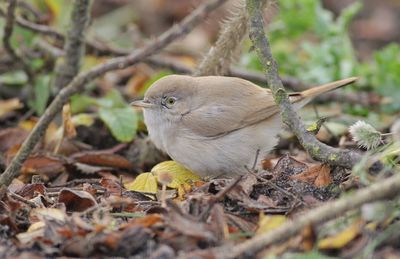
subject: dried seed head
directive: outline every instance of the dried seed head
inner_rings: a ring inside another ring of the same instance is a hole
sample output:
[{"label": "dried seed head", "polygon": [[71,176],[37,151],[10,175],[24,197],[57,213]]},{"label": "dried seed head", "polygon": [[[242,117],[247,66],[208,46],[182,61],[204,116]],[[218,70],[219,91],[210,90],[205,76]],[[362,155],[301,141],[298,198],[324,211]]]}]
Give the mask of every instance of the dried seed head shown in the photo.
[{"label": "dried seed head", "polygon": [[353,140],[361,147],[363,147],[369,150],[369,149],[373,149],[377,147],[381,142],[381,133],[378,131],[372,126],[364,121],[357,121],[356,123],[351,126],[350,126],[349,130],[352,136],[353,136]]}]

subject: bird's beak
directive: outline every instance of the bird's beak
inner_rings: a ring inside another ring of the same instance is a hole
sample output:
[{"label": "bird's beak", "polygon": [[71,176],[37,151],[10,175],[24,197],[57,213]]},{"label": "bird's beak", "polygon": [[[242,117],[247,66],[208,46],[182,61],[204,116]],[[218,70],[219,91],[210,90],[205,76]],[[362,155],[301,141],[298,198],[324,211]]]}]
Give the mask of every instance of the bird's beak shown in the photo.
[{"label": "bird's beak", "polygon": [[131,106],[135,106],[145,108],[150,108],[154,106],[155,105],[149,102],[150,101],[142,100],[136,100],[138,101],[134,101],[130,103]]}]

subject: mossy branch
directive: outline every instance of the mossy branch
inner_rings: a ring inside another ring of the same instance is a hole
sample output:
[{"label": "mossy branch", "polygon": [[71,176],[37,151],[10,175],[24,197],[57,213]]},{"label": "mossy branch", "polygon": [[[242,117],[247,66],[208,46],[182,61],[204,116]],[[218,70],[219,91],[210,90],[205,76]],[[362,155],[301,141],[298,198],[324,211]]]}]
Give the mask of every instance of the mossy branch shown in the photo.
[{"label": "mossy branch", "polygon": [[[249,36],[259,59],[263,66],[268,85],[272,91],[276,103],[279,107],[281,112],[282,121],[289,126],[289,127],[298,138],[300,143],[309,154],[316,160],[328,163],[331,165],[340,166],[350,169],[362,159],[361,154],[352,150],[334,148],[318,141],[313,133],[307,131],[302,121],[293,108],[290,102],[287,94],[284,88],[278,72],[278,65],[272,55],[268,39],[265,34],[264,29],[262,11],[262,1],[258,0],[247,0],[246,7],[250,17],[249,28]],[[371,168],[375,171],[381,170],[383,166],[380,162],[375,162]]]},{"label": "mossy branch", "polygon": [[55,69],[56,73],[54,83],[54,87],[57,92],[69,83],[79,71],[81,66],[82,60],[85,53],[85,30],[88,25],[90,18],[91,0],[75,0],[72,11],[71,16],[71,24],[66,37],[64,48],[65,54],[62,60],[59,61]]}]

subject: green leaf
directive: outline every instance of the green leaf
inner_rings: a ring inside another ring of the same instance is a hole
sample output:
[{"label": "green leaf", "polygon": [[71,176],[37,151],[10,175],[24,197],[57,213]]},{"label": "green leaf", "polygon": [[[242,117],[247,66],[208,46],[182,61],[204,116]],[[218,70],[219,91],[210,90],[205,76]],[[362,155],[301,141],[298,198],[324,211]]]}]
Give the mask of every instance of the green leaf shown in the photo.
[{"label": "green leaf", "polygon": [[384,111],[389,112],[399,111],[400,109],[400,45],[392,43],[387,46],[374,54],[374,61],[372,64],[368,75],[370,79],[370,82],[374,87],[377,92],[384,96],[386,96],[390,99],[390,103],[386,104],[384,107]]},{"label": "green leaf", "polygon": [[124,99],[119,91],[115,89],[110,89],[112,90],[108,91],[104,98],[101,99],[105,99],[111,102],[111,107],[116,108],[120,108],[125,107],[128,105],[126,101]]},{"label": "green leaf", "polygon": [[89,107],[97,103],[97,101],[95,98],[85,95],[81,94],[78,94],[74,95],[70,98],[71,112],[74,114],[86,111]]},{"label": "green leaf", "polygon": [[107,126],[111,131],[112,135],[119,141],[124,142],[128,142],[132,140],[135,136],[138,124],[138,120],[137,116],[132,107],[128,106],[123,108],[99,108],[99,115],[101,119]]},{"label": "green leaf", "polygon": [[44,114],[43,113],[47,105],[48,100],[50,96],[50,76],[48,75],[43,75],[38,77],[37,77],[35,81],[34,92],[34,99],[32,105],[38,115]]},{"label": "green leaf", "polygon": [[16,71],[8,72],[0,75],[0,83],[4,84],[15,85],[19,85],[26,84],[28,79],[26,74],[22,71],[18,70]]}]

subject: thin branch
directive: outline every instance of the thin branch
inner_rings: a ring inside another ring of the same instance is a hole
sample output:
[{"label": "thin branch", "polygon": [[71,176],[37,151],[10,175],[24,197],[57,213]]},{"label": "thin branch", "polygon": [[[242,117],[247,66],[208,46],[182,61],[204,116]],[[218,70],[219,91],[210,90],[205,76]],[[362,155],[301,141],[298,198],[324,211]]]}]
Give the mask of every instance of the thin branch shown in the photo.
[{"label": "thin branch", "polygon": [[57,91],[61,89],[71,81],[75,75],[79,72],[84,54],[85,50],[85,35],[84,33],[87,26],[90,18],[90,14],[91,0],[75,0],[72,11],[71,16],[71,25],[69,31],[68,29],[67,37],[65,41],[64,52],[65,50],[64,62],[58,64],[55,69],[56,73],[54,84],[54,89]]},{"label": "thin branch", "polygon": [[178,38],[189,33],[196,25],[203,21],[204,17],[210,12],[225,2],[227,0],[213,0],[201,5],[179,23],[174,26],[154,40],[146,47],[138,50],[127,56],[114,58],[103,64],[98,65],[87,71],[79,74],[64,88],[63,88],[50,104],[28,136],[4,173],[0,175],[0,192],[6,188],[19,173],[22,164],[27,158],[34,147],[42,137],[46,129],[57,113],[61,110],[63,105],[68,101],[69,97],[83,89],[86,83],[112,70],[122,69],[135,64],[158,52],[172,42]]},{"label": "thin branch", "polygon": [[[375,104],[374,98],[365,98],[367,93],[353,93],[331,92],[315,99],[319,102],[327,100],[344,102],[352,104],[359,104],[365,106],[369,106]],[[185,74],[193,74],[195,70],[182,62],[177,61],[176,59],[165,56],[157,56],[148,57],[144,62],[157,67],[161,67],[170,69],[175,72]],[[104,43],[92,41],[87,38],[86,43],[87,51],[98,56],[123,56],[131,54],[128,50],[112,47]],[[65,36],[61,33],[48,26],[33,23],[20,17],[16,17],[16,23],[22,27],[53,38],[63,43],[65,42]],[[257,71],[252,71],[231,66],[225,74],[231,76],[242,78],[255,82],[263,84],[268,84],[264,74]],[[281,77],[281,79],[284,86],[292,90],[297,91],[308,89],[310,87],[296,78],[288,76]],[[50,52],[51,55],[58,57],[64,54],[60,50],[43,40],[36,45],[43,51]],[[0,8],[0,15],[4,16],[5,15]]]},{"label": "thin branch", "polygon": [[[51,27],[46,25],[37,24],[25,19],[21,17],[16,17],[15,20],[16,24],[21,27],[49,37],[51,37],[60,42],[64,44],[66,37],[65,35]],[[110,55],[117,56],[122,56],[129,55],[130,52],[122,49],[112,48],[103,44],[93,41],[87,40],[86,44],[86,48],[87,48],[89,52],[94,53],[93,52],[100,56],[106,56]],[[6,16],[3,10],[0,9],[0,16]]]},{"label": "thin branch", "polygon": [[[319,161],[325,162],[331,165],[340,166],[350,169],[361,160],[362,156],[357,152],[350,150],[334,148],[320,142],[316,139],[315,135],[307,131],[302,121],[293,108],[290,102],[287,94],[279,77],[277,64],[271,53],[269,42],[264,32],[263,18],[262,14],[261,1],[257,0],[247,0],[247,8],[250,18],[249,36],[253,44],[256,53],[265,70],[266,78],[268,85],[272,91],[275,101],[280,109],[283,122],[288,125],[297,137],[300,143],[313,158]],[[371,170],[378,171],[383,167],[381,163],[375,162]]]},{"label": "thin branch", "polygon": [[8,3],[7,13],[5,14],[6,22],[4,29],[3,44],[3,46],[7,53],[16,61],[20,64],[27,75],[30,84],[33,85],[33,74],[31,70],[31,69],[17,53],[13,48],[11,44],[11,37],[13,33],[14,28],[15,16],[15,12],[17,4],[17,0],[9,0]]},{"label": "thin branch", "polygon": [[400,175],[397,174],[380,182],[374,184],[366,188],[360,190],[348,196],[343,197],[335,201],[330,201],[319,207],[309,211],[301,216],[297,216],[294,221],[290,221],[275,229],[263,234],[257,236],[233,247],[221,247],[217,250],[217,254],[222,253],[224,258],[239,258],[243,256],[249,257],[264,249],[269,245],[289,238],[297,234],[306,227],[327,221],[341,215],[350,210],[359,208],[364,204],[391,198],[400,193]]},{"label": "thin branch", "polygon": [[[182,62],[173,58],[167,56],[161,55],[156,55],[146,59],[145,62],[153,66],[167,68],[172,70],[175,72],[183,74],[192,74],[196,71],[190,67]],[[236,77],[242,78],[259,83],[267,84],[266,78],[264,74],[257,71],[253,71],[241,68],[231,67],[226,73],[226,75]],[[292,77],[286,76],[282,78],[283,84],[291,89],[296,91],[303,90],[307,89],[307,85],[303,83],[299,80]]]}]

